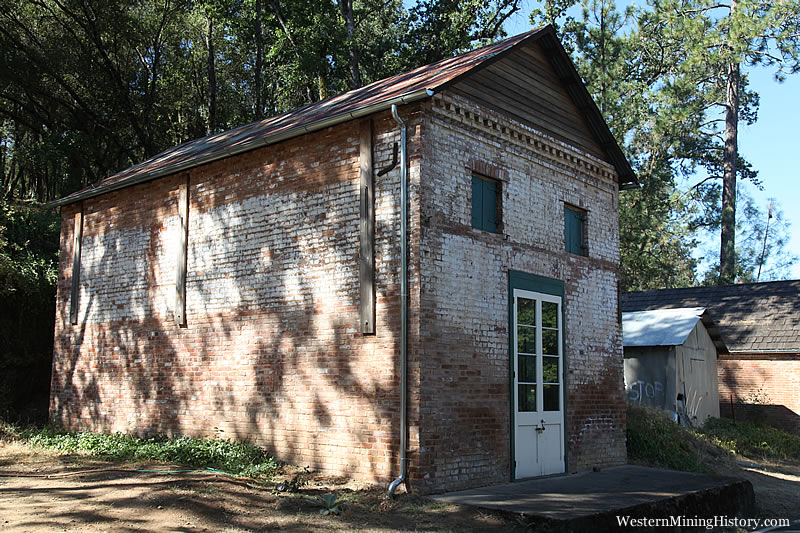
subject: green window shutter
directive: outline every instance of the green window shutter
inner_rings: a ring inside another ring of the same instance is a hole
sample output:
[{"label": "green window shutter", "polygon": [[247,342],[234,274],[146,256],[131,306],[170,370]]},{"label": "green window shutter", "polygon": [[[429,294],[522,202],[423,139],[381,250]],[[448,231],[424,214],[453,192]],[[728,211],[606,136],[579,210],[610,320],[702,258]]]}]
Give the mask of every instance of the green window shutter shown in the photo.
[{"label": "green window shutter", "polygon": [[489,232],[496,233],[500,220],[498,220],[498,196],[500,189],[499,183],[491,179],[473,175],[472,178],[472,204],[471,208],[472,226],[473,228]]},{"label": "green window shutter", "polygon": [[564,210],[564,238],[566,251],[578,255],[586,255],[586,251],[583,245],[584,237],[584,214],[565,205]]},{"label": "green window shutter", "polygon": [[472,222],[472,227],[478,229],[482,229],[483,211],[483,180],[473,175],[472,180],[472,204],[471,208]]},{"label": "green window shutter", "polygon": [[496,233],[497,229],[497,184],[494,182],[486,180],[481,180],[483,183],[483,225],[482,229],[489,232]]}]

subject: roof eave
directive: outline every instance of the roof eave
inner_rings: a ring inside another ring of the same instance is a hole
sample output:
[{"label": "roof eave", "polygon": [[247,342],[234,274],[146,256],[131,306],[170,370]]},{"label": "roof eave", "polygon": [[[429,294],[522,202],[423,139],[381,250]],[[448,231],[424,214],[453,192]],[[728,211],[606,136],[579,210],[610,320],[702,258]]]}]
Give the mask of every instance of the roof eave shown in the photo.
[{"label": "roof eave", "polygon": [[306,125],[296,127],[280,133],[263,137],[249,142],[236,147],[216,152],[150,172],[144,172],[133,177],[114,183],[88,188],[47,204],[45,208],[61,207],[110,192],[146,182],[249,151],[288,140],[301,135],[314,132],[352,120],[361,118],[379,112],[390,109],[392,105],[399,105],[412,103],[434,95],[435,91],[429,88],[425,88],[356,109],[316,121]]},{"label": "roof eave", "polygon": [[561,43],[554,28],[548,24],[539,35],[544,51],[550,55],[551,63],[564,84],[573,84],[570,93],[579,109],[581,109],[590,128],[597,137],[609,157],[610,161],[617,171],[618,185],[619,190],[629,190],[639,188],[640,185],[634,171],[594,100],[591,96],[569,55]]}]

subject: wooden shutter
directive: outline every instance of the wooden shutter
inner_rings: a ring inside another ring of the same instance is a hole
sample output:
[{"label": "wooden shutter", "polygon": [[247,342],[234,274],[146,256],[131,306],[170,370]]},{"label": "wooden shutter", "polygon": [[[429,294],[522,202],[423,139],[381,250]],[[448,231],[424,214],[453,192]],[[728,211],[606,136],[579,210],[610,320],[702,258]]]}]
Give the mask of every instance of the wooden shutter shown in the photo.
[{"label": "wooden shutter", "polygon": [[489,232],[496,233],[497,229],[497,191],[498,187],[496,182],[488,180],[481,180],[483,183],[483,229]]},{"label": "wooden shutter", "polygon": [[375,226],[372,134],[372,120],[363,120],[360,124],[360,315],[360,326],[362,334],[375,334],[376,303],[375,296],[375,272],[374,249]]},{"label": "wooden shutter", "polygon": [[496,233],[499,222],[498,217],[498,196],[500,187],[498,182],[494,180],[475,175],[472,175],[472,204],[471,209],[472,223],[472,227],[478,229],[489,232]]},{"label": "wooden shutter", "polygon": [[585,255],[585,248],[583,244],[584,238],[584,219],[585,215],[581,212],[568,206],[564,206],[564,232],[565,248],[567,252],[579,255]]},{"label": "wooden shutter", "polygon": [[71,280],[70,309],[70,323],[74,325],[78,323],[79,300],[80,290],[80,266],[83,220],[84,209],[82,202],[79,208],[75,215],[74,222],[72,267]]},{"label": "wooden shutter", "polygon": [[478,229],[482,229],[483,213],[483,180],[476,176],[472,176],[472,204],[471,209],[472,223],[472,227]]},{"label": "wooden shutter", "polygon": [[178,326],[186,326],[186,285],[187,263],[188,233],[189,199],[188,195],[189,179],[188,173],[185,181],[179,185],[178,194],[178,203],[179,225],[177,260],[176,268],[175,317],[175,321]]}]

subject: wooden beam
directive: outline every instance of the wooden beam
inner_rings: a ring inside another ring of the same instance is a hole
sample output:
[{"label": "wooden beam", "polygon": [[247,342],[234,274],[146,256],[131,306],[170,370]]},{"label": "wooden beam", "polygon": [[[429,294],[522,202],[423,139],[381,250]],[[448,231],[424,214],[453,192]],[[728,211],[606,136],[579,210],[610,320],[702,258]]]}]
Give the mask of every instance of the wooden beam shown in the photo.
[{"label": "wooden beam", "polygon": [[189,201],[188,189],[190,177],[188,173],[184,182],[179,185],[178,192],[179,229],[176,274],[175,313],[175,321],[178,326],[186,326],[186,285],[187,263],[188,231]]},{"label": "wooden beam", "polygon": [[84,207],[82,201],[74,218],[73,243],[73,247],[70,302],[70,323],[74,325],[78,323],[79,300],[80,290],[80,265],[83,222]]},{"label": "wooden beam", "polygon": [[375,334],[376,305],[375,290],[375,269],[374,250],[375,228],[373,168],[372,120],[361,120],[360,127],[360,326],[362,334]]}]

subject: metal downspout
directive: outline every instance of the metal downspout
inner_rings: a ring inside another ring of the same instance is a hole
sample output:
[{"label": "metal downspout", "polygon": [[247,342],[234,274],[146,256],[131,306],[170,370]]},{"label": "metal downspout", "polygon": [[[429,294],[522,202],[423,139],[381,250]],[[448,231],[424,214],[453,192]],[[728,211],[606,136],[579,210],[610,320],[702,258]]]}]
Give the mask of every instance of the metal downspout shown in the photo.
[{"label": "metal downspout", "polygon": [[407,292],[408,276],[407,253],[407,212],[408,208],[407,187],[407,132],[406,123],[398,116],[397,107],[394,103],[391,107],[392,115],[400,127],[401,135],[400,149],[401,205],[401,350],[400,429],[400,476],[389,485],[388,496],[392,498],[398,486],[406,481],[407,469],[408,427],[407,414],[407,330],[408,326],[407,307]]}]

